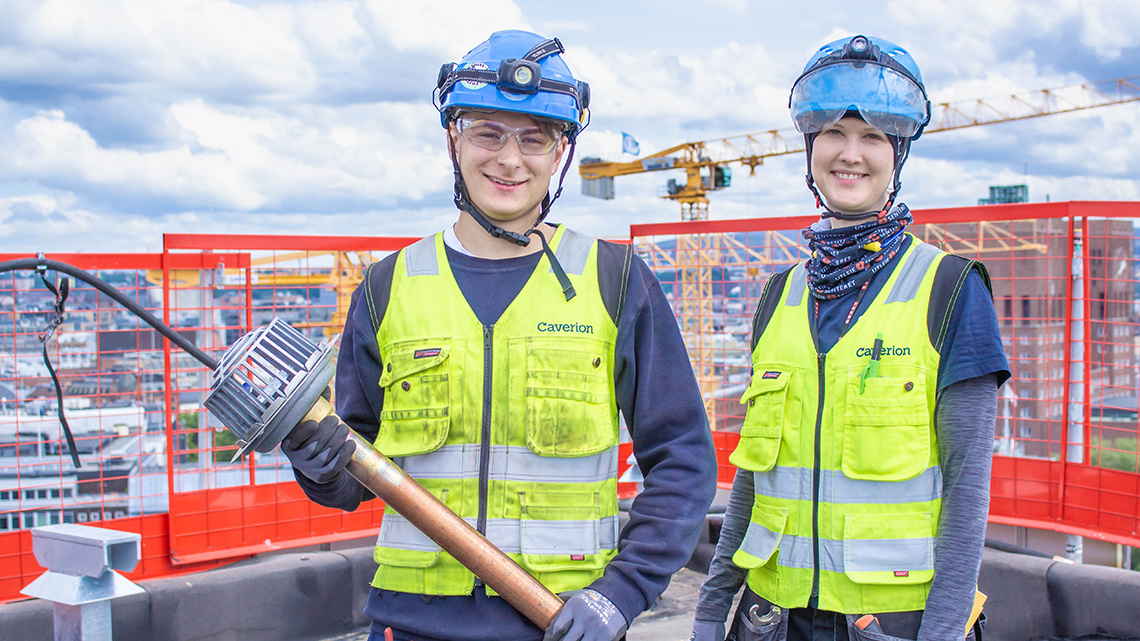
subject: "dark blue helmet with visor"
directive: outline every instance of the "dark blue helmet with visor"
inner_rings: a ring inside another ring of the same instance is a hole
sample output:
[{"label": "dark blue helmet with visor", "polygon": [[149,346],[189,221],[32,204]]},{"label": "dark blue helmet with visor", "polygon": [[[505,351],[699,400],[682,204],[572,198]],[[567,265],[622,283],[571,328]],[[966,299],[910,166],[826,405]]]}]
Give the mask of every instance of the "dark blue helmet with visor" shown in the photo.
[{"label": "dark blue helmet with visor", "polygon": [[[793,121],[797,130],[804,134],[807,145],[808,171],[806,178],[810,189],[819,198],[811,172],[811,150],[815,135],[847,116],[857,116],[889,136],[896,151],[893,188],[888,203],[889,208],[901,186],[899,175],[909,153],[910,143],[919,138],[930,119],[930,105],[918,66],[906,50],[886,40],[859,35],[828,43],[815,53],[793,86],[789,101]],[[844,218],[859,218],[828,211],[823,215]]]}]

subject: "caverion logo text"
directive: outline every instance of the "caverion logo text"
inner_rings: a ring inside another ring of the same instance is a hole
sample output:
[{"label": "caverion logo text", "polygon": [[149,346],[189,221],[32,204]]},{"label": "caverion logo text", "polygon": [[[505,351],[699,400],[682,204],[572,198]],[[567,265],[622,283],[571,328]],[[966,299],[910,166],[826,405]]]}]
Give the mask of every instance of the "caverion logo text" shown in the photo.
[{"label": "caverion logo text", "polygon": [[[884,346],[881,351],[880,356],[907,356],[911,355],[910,347]],[[867,347],[862,347],[857,349],[856,353],[856,357],[873,356],[873,348]]]},{"label": "caverion logo text", "polygon": [[592,325],[586,325],[575,323],[564,323],[566,324],[539,322],[536,329],[541,332],[557,332],[578,333],[593,334],[593,329]]}]

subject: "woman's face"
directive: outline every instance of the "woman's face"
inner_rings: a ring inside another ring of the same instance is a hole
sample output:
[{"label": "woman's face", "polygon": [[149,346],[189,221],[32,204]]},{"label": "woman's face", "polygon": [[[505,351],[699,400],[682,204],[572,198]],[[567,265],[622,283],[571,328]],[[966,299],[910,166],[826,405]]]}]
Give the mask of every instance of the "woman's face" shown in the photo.
[{"label": "woman's face", "polygon": [[563,136],[551,152],[538,155],[524,155],[521,150],[519,136],[539,126],[527,115],[511,112],[499,111],[495,112],[470,112],[462,116],[500,124],[520,133],[509,137],[499,150],[490,150],[473,143],[460,133],[454,121],[448,129],[457,154],[461,172],[471,201],[488,219],[502,223],[537,213],[539,205],[548,192],[552,175],[557,171],[567,141]]},{"label": "woman's face", "polygon": [[813,143],[811,164],[812,172],[817,187],[830,209],[838,213],[852,215],[878,212],[886,205],[893,175],[895,153],[888,136],[859,118],[845,117],[819,133]]}]

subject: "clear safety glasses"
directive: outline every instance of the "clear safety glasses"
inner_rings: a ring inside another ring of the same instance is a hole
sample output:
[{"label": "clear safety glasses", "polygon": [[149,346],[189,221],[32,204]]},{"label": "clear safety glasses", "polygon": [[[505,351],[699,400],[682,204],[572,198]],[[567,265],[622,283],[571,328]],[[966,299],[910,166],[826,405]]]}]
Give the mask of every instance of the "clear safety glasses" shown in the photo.
[{"label": "clear safety glasses", "polygon": [[929,117],[929,103],[923,90],[915,81],[894,69],[871,62],[861,61],[845,61],[820,67],[803,75],[793,87],[790,102],[792,116],[797,130],[804,134],[816,133],[837,122],[850,110],[856,110],[867,123],[887,134],[903,137],[913,137]]},{"label": "clear safety glasses", "polygon": [[460,116],[457,120],[457,127],[462,136],[471,143],[481,148],[493,151],[497,151],[503,148],[511,136],[515,137],[518,142],[521,153],[525,155],[544,155],[554,151],[562,135],[556,125],[528,126],[516,129],[497,121]]}]

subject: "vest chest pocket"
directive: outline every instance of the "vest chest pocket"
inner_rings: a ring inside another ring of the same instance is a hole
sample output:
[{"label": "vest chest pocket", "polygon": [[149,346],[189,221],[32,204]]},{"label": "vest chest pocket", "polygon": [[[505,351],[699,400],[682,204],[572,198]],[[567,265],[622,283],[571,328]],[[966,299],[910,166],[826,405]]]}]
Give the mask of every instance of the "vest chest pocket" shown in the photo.
[{"label": "vest chest pocket", "polygon": [[[616,543],[616,533],[612,536],[603,536],[603,523],[600,517],[600,498],[597,492],[520,492],[520,546],[522,565],[535,572],[547,572],[565,570],[601,570],[607,561],[602,549],[612,549]],[[616,516],[612,527],[616,528]]]},{"label": "vest chest pocket", "polygon": [[540,456],[563,457],[580,457],[599,453],[613,447],[618,440],[611,400],[612,368],[609,345],[605,342],[583,339],[530,337],[525,339],[526,363],[525,397],[526,411],[526,438],[528,448]]},{"label": "vest chest pocket", "polygon": [[789,363],[769,363],[754,364],[752,379],[740,402],[746,407],[746,416],[742,426],[739,444],[730,457],[730,462],[745,470],[763,472],[771,469],[775,464],[780,448],[784,426],[787,420],[799,421],[800,398],[790,393],[793,389],[793,379],[798,378],[794,369]]},{"label": "vest chest pocket", "polygon": [[858,367],[848,370],[844,414],[836,419],[844,423],[842,471],[849,478],[862,480],[899,481],[915,477],[928,467],[931,453],[930,414],[927,395],[926,368],[908,365],[883,365],[881,377],[862,379],[862,369]]},{"label": "vest chest pocket", "polygon": [[379,431],[375,444],[377,450],[390,457],[406,456],[426,453],[438,449],[448,436],[452,411],[450,399],[451,387],[450,355],[452,347],[452,339],[421,339],[394,343],[384,350],[385,364],[379,383],[385,390]]}]

